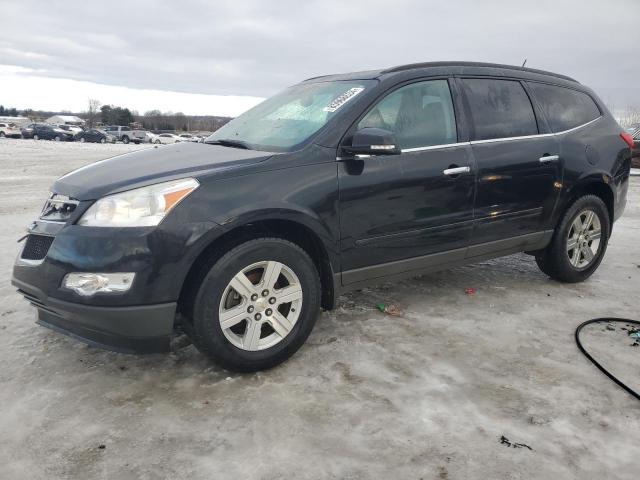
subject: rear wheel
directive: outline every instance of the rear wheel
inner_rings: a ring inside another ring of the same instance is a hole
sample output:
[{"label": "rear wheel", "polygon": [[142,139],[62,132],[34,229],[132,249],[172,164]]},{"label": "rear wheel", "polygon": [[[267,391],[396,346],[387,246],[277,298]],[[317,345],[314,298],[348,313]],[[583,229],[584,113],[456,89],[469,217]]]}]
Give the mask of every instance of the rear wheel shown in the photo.
[{"label": "rear wheel", "polygon": [[128,144],[130,140],[129,139],[127,136],[123,136],[125,137],[122,137],[122,141],[124,144]]},{"label": "rear wheel", "polygon": [[557,280],[570,283],[584,281],[596,271],[604,256],[610,234],[610,220],[607,208],[603,201],[595,195],[588,195],[578,199],[569,207],[557,228],[551,243],[547,248],[536,255],[536,261],[539,267],[544,273]]},{"label": "rear wheel", "polygon": [[33,137],[34,140],[39,140],[39,136],[36,134],[34,134]]},{"label": "rear wheel", "polygon": [[261,238],[249,241],[231,250],[214,263],[203,277],[191,306],[191,322],[187,330],[199,350],[227,369],[247,372],[270,368],[284,361],[296,352],[305,341],[314,326],[320,306],[320,280],[314,263],[304,250],[292,243],[278,238]]},{"label": "rear wheel", "polygon": [[4,131],[0,131],[0,138],[4,138],[5,136],[5,135]]},{"label": "rear wheel", "polygon": [[61,137],[57,135],[54,137],[54,141],[59,142],[61,139]]},{"label": "rear wheel", "polygon": [[106,144],[106,137],[105,139],[104,137],[100,139],[100,143],[104,144],[105,142]]},{"label": "rear wheel", "polygon": [[85,137],[80,137],[80,141],[81,143],[85,143],[86,141]]}]

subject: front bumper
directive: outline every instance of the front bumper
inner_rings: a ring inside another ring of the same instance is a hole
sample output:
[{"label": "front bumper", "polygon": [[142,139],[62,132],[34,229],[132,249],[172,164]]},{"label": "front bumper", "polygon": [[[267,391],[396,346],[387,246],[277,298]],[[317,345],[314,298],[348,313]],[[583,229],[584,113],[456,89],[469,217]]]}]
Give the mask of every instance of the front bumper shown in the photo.
[{"label": "front bumper", "polygon": [[[73,224],[92,202],[80,202],[67,222],[60,222],[36,220],[29,228],[30,237],[47,238],[47,243],[25,242],[14,265],[12,283],[25,298],[38,309],[38,323],[91,343],[116,351],[143,353],[167,351],[174,328],[178,300],[184,280],[197,256],[222,230],[217,224],[207,221],[190,222],[184,217],[202,209],[197,205],[177,211],[158,227],[122,228],[83,227]],[[100,273],[135,272],[135,280],[128,291],[116,293],[98,293],[92,296],[82,296],[62,286],[64,277],[71,272],[95,272]]]},{"label": "front bumper", "polygon": [[94,306],[62,301],[48,296],[34,286],[21,281],[14,277],[12,283],[24,297],[28,301],[37,308],[39,324],[96,346],[124,353],[154,353],[168,351],[170,336],[173,330],[176,307],[176,302],[149,305],[116,307]]}]

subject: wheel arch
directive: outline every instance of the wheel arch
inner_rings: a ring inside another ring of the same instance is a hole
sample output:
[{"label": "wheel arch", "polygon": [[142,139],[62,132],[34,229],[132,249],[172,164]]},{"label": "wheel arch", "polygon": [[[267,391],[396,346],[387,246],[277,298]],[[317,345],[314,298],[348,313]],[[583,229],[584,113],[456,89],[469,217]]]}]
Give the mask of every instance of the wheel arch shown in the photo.
[{"label": "wheel arch", "polygon": [[303,249],[309,255],[316,265],[320,276],[322,293],[321,298],[322,309],[329,310],[334,307],[335,299],[338,285],[334,281],[334,269],[330,250],[316,229],[301,221],[288,218],[277,218],[271,217],[242,222],[235,222],[232,227],[226,225],[226,231],[207,244],[192,262],[181,288],[178,300],[178,312],[190,318],[190,308],[197,292],[198,285],[215,262],[229,250],[242,243],[256,238],[267,237],[281,238],[290,241]]},{"label": "wheel arch", "polygon": [[558,221],[560,221],[565,211],[578,199],[586,195],[594,195],[600,198],[606,205],[609,215],[610,227],[613,227],[615,208],[615,198],[610,177],[606,174],[598,174],[583,178],[572,187],[568,192],[568,196],[560,215]]}]

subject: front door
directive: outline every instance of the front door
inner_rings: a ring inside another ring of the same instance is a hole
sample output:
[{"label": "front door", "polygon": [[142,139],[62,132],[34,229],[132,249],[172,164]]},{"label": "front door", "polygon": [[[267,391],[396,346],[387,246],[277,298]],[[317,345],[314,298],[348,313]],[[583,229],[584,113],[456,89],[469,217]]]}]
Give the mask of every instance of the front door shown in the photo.
[{"label": "front door", "polygon": [[338,166],[343,284],[420,269],[464,258],[473,224],[473,205],[475,185],[473,158],[469,143],[458,143],[454,108],[447,79],[439,79],[412,83],[397,88],[377,102],[354,127],[353,131],[368,127],[380,128],[393,132],[402,151],[401,155],[386,155],[357,159],[349,158],[341,160]]}]

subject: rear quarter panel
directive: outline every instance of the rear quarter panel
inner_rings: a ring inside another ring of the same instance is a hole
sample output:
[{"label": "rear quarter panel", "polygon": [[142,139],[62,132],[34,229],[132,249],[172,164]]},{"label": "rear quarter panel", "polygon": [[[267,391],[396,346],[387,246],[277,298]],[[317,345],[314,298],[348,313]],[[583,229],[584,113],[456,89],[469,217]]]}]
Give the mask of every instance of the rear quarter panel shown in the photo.
[{"label": "rear quarter panel", "polygon": [[618,219],[624,208],[628,186],[631,157],[630,150],[620,136],[621,128],[609,113],[605,112],[603,116],[592,123],[569,132],[557,135],[559,143],[560,155],[564,164],[564,174],[561,199],[558,207],[554,213],[554,222],[557,223],[567,206],[568,202],[572,200],[577,192],[592,183],[605,184],[611,190],[614,200],[614,219]]}]

